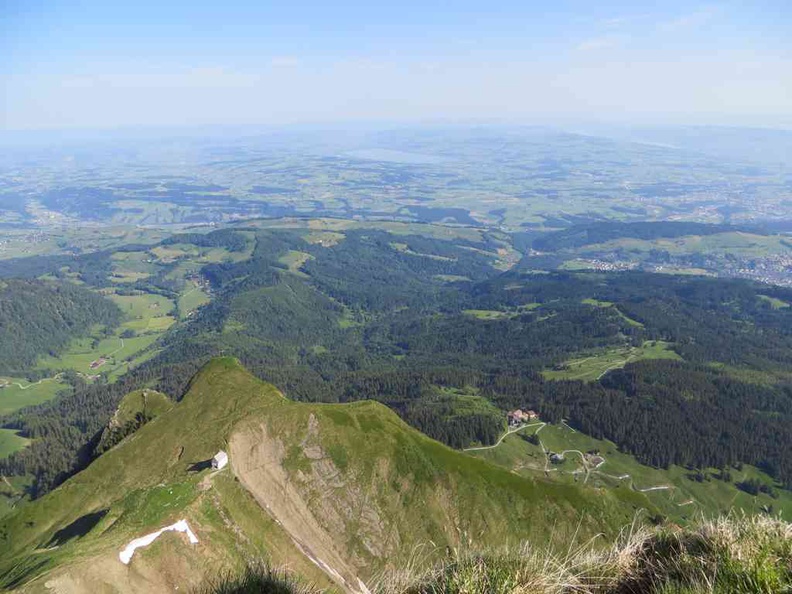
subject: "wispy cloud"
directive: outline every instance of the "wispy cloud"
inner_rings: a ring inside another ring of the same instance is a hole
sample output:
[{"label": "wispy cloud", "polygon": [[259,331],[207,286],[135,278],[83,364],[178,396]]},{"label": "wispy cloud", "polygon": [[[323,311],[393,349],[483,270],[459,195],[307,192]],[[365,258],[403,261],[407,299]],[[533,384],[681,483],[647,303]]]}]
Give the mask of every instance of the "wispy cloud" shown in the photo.
[{"label": "wispy cloud", "polygon": [[584,52],[597,51],[607,49],[613,49],[619,47],[624,44],[625,38],[622,36],[609,35],[591,38],[581,42],[576,46],[576,50]]},{"label": "wispy cloud", "polygon": [[600,19],[599,24],[608,28],[614,28],[622,26],[630,22],[630,17],[614,17],[612,18]]},{"label": "wispy cloud", "polygon": [[708,6],[689,13],[672,20],[661,23],[659,28],[667,31],[672,30],[688,29],[701,27],[714,19],[720,11],[720,8],[716,6]]},{"label": "wispy cloud", "polygon": [[270,65],[274,67],[278,67],[282,68],[287,67],[294,67],[300,65],[300,59],[295,56],[274,56],[270,61]]},{"label": "wispy cloud", "polygon": [[596,23],[600,26],[609,29],[615,29],[620,28],[637,23],[637,22],[644,21],[653,17],[653,15],[648,13],[643,13],[641,14],[636,14],[622,15],[601,19]]}]

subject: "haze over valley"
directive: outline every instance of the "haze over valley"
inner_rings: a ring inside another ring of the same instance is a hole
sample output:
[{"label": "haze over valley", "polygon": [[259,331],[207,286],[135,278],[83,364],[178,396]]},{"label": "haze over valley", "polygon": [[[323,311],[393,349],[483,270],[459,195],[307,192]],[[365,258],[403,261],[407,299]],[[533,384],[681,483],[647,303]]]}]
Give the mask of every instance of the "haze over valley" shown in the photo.
[{"label": "haze over valley", "polygon": [[9,5],[0,29],[0,48],[13,58],[0,66],[0,407],[0,589],[23,593],[366,594],[776,594],[792,589],[792,156],[789,12],[780,4],[640,7],[611,3],[408,5],[279,5],[234,0],[227,3]]}]

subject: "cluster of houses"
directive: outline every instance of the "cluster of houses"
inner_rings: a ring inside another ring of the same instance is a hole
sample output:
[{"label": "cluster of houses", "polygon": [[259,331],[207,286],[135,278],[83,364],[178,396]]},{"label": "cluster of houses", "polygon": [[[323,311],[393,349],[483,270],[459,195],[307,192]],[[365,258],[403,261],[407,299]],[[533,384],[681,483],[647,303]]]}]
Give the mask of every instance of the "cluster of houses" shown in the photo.
[{"label": "cluster of houses", "polygon": [[534,410],[522,411],[520,408],[507,413],[508,424],[510,428],[517,427],[526,423],[537,420],[540,416]]}]

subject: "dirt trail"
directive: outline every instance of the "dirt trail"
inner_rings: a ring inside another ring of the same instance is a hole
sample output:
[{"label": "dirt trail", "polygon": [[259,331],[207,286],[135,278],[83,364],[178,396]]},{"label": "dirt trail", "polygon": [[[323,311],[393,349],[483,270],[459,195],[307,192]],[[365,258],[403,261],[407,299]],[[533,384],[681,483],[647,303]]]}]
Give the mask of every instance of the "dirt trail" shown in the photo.
[{"label": "dirt trail", "polygon": [[662,486],[657,486],[640,489],[640,488],[635,487],[636,491],[643,493],[662,490],[670,490],[674,488],[673,486],[665,485],[660,485]]},{"label": "dirt trail", "polygon": [[300,550],[307,557],[345,590],[351,594],[369,594],[368,590],[356,574],[355,570],[339,553],[332,537],[320,524],[309,508],[296,487],[290,480],[282,465],[285,453],[282,443],[267,434],[266,428],[262,426],[235,432],[229,442],[229,451],[232,470],[242,485],[290,536]]},{"label": "dirt trail", "polygon": [[26,390],[32,387],[39,385],[44,382],[53,381],[58,380],[63,374],[59,373],[49,378],[45,378],[33,383],[29,383],[28,385],[22,385],[21,383],[9,381],[4,378],[0,378],[0,384],[5,385],[11,385],[19,387],[22,390]]},{"label": "dirt trail", "polygon": [[[572,471],[572,474],[585,474],[584,483],[587,483],[590,475],[595,474],[617,480],[632,480],[631,475],[626,473],[618,476],[608,474],[598,470],[606,461],[605,457],[595,466],[590,468],[586,460],[586,457],[582,451],[575,449],[568,449],[559,453],[563,456],[569,453],[574,453],[580,455],[582,467],[576,470]],[[508,435],[526,428],[539,426],[534,435],[538,436],[542,429],[548,424],[540,421],[539,423],[528,424],[506,431],[494,445],[481,447],[467,448],[462,451],[477,451],[486,450],[498,447]],[[632,488],[636,491],[642,493],[675,489],[674,485],[662,485],[645,488],[639,488],[632,483]],[[558,471],[559,469],[549,467],[550,459],[550,452],[544,445],[540,438],[539,444],[545,454],[545,458],[543,471],[546,473]],[[578,432],[562,420],[560,424],[568,429],[573,433]],[[696,501],[690,500],[678,505],[688,505]]]},{"label": "dirt trail", "polygon": [[121,343],[120,347],[109,353],[105,356],[109,357],[113,356],[116,353],[120,351],[125,347],[124,340],[123,338],[120,338],[120,343]]},{"label": "dirt trail", "polygon": [[498,447],[503,441],[506,437],[512,434],[527,428],[539,426],[541,425],[543,427],[546,423],[538,422],[540,423],[529,424],[525,424],[513,429],[507,430],[499,439],[495,444],[488,446],[483,446],[467,448],[461,450],[467,452],[470,451],[478,451],[492,449]]}]

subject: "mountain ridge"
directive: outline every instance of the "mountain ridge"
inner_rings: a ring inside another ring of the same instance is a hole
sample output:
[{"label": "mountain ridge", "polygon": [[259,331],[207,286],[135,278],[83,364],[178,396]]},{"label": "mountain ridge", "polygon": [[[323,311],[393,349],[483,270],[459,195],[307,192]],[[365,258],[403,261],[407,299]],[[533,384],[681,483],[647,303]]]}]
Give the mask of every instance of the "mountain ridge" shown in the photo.
[{"label": "mountain ridge", "polygon": [[[0,566],[2,586],[28,592],[46,591],[48,583],[67,593],[105,588],[117,592],[163,591],[174,586],[198,586],[209,568],[237,569],[256,559],[287,566],[316,583],[349,591],[365,591],[362,583],[385,569],[396,567],[417,549],[429,546],[434,553],[466,543],[564,542],[575,532],[582,536],[605,533],[612,538],[639,508],[652,509],[645,496],[632,492],[583,492],[571,486],[529,479],[451,449],[409,427],[384,405],[368,401],[345,404],[308,404],[289,401],[273,387],[253,377],[233,358],[212,359],[196,376],[182,401],[153,419],[49,494],[0,520],[0,548],[5,550]],[[201,542],[189,547],[175,534],[166,534],[148,548],[139,551],[127,569],[116,557],[127,542],[185,517]],[[230,468],[217,472],[206,469],[206,463],[219,448],[230,451]]]}]

